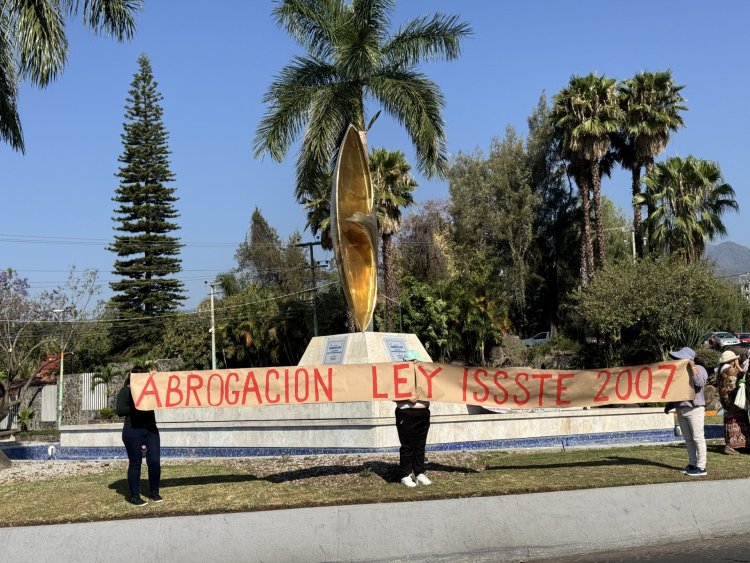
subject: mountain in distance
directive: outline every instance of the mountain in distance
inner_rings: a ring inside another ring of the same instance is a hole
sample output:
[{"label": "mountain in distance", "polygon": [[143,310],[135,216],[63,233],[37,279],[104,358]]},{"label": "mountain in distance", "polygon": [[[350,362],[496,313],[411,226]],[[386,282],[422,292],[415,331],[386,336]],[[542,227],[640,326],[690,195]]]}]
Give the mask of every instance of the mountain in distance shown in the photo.
[{"label": "mountain in distance", "polygon": [[746,273],[750,273],[750,248],[730,241],[726,241],[716,245],[707,245],[704,253],[704,257],[716,265],[716,270],[715,275],[725,277],[729,280],[738,283],[738,275]]}]

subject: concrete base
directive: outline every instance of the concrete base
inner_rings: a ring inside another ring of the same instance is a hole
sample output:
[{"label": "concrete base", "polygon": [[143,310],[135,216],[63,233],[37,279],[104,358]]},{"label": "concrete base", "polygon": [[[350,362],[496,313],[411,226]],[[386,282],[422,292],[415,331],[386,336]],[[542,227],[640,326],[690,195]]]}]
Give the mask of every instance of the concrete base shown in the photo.
[{"label": "concrete base", "polygon": [[[163,448],[174,448],[185,451],[184,455],[262,455],[328,453],[357,453],[396,450],[399,444],[393,416],[393,404],[386,402],[348,404],[350,413],[360,414],[352,418],[311,416],[290,418],[283,410],[321,406],[311,405],[254,409],[255,419],[216,420],[201,418],[201,414],[225,411],[231,409],[185,409],[196,418],[192,420],[174,420],[173,410],[156,411]],[[562,446],[575,445],[577,436],[603,436],[608,443],[638,443],[645,440],[637,436],[652,433],[662,438],[645,441],[668,441],[673,438],[673,419],[658,408],[585,409],[497,414],[466,414],[466,406],[433,403],[431,428],[428,438],[428,449],[437,450]],[[122,424],[99,424],[61,427],[61,444],[63,451],[80,448],[122,448],[121,438]]]},{"label": "concrete base", "polygon": [[431,362],[431,358],[417,336],[412,333],[359,332],[318,337],[314,337],[309,344],[299,363],[300,366],[332,364],[360,364],[398,362],[402,361],[404,353],[409,350],[416,351],[421,360]]}]

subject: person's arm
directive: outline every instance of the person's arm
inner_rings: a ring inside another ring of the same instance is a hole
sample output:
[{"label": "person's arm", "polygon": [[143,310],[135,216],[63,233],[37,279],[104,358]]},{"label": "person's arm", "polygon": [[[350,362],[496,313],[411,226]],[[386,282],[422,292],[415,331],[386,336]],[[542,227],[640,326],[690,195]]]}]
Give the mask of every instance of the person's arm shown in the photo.
[{"label": "person's arm", "polygon": [[708,378],[708,374],[706,370],[703,366],[698,365],[691,361],[689,365],[691,369],[691,373],[693,382],[695,386],[699,387],[703,387],[706,385]]}]

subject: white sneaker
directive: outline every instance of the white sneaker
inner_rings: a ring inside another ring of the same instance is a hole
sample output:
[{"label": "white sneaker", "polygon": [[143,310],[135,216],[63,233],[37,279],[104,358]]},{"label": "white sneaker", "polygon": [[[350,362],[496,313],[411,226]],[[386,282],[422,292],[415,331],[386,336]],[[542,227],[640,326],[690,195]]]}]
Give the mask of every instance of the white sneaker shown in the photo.
[{"label": "white sneaker", "polygon": [[412,488],[417,486],[411,476],[408,476],[401,479],[401,484],[406,486]]},{"label": "white sneaker", "polygon": [[427,478],[425,474],[421,474],[417,475],[416,479],[416,483],[420,485],[430,485],[432,484],[431,480]]}]

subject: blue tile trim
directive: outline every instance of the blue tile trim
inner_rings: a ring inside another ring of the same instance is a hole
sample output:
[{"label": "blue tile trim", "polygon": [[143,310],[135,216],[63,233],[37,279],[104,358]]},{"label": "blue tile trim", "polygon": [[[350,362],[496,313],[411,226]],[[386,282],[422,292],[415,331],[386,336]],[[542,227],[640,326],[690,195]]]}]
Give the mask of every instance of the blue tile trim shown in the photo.
[{"label": "blue tile trim", "polygon": [[[561,448],[625,445],[660,444],[680,442],[681,438],[675,436],[673,431],[669,429],[540,437],[517,439],[504,439],[435,444],[427,445],[427,451],[467,451],[547,448]],[[382,448],[317,448],[295,447],[291,448],[269,447],[203,447],[189,448],[165,447],[160,450],[163,458],[241,457],[328,454],[390,453],[397,452],[398,447]],[[59,444],[33,444],[28,445],[14,444],[0,447],[9,458],[17,460],[48,460],[48,447],[54,445],[56,449],[56,459],[79,460],[97,460],[126,459],[124,447],[96,447],[60,448]],[[707,425],[705,434],[708,439],[723,438],[723,425]]]}]

